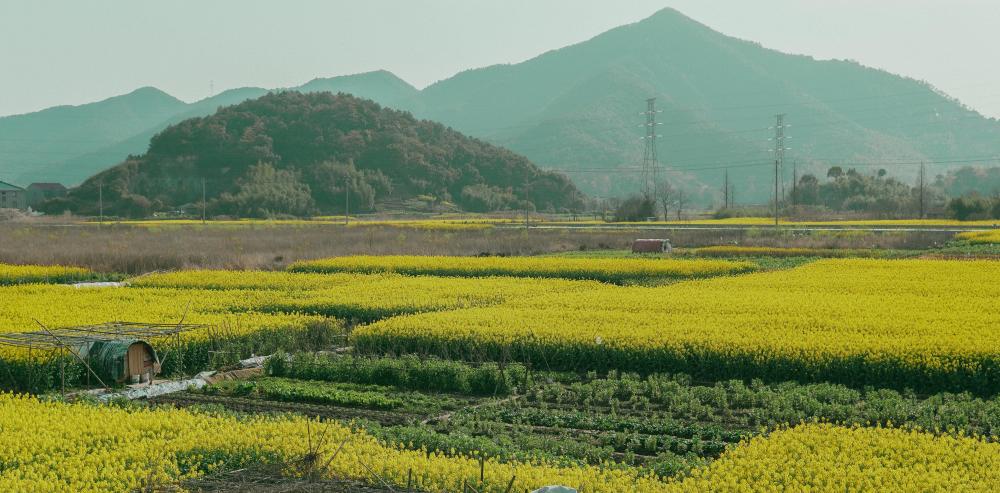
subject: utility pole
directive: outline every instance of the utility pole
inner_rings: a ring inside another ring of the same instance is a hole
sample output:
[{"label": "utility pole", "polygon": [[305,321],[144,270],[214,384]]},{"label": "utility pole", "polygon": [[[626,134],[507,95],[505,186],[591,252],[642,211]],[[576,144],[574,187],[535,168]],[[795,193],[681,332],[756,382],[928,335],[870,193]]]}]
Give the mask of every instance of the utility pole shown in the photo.
[{"label": "utility pole", "polygon": [[646,117],[646,135],[642,138],[645,143],[642,174],[643,186],[642,192],[645,199],[656,201],[656,188],[658,168],[658,161],[656,140],[659,136],[656,127],[663,124],[656,122],[656,114],[662,111],[655,110],[655,98],[650,98],[646,100],[647,104],[647,110],[643,113]]},{"label": "utility pole", "polygon": [[345,226],[349,225],[349,195],[350,191],[349,182],[345,182]]},{"label": "utility pole", "polygon": [[201,206],[202,212],[202,223],[205,224],[206,222],[206,182],[205,178],[201,178],[202,192],[202,201]]},{"label": "utility pole", "polygon": [[724,184],[723,188],[724,202],[724,209],[730,209],[729,194],[729,187],[728,168],[726,168],[724,172]]},{"label": "utility pole", "polygon": [[684,194],[683,189],[678,189],[678,201],[677,216],[677,220],[681,220],[682,213],[684,204]]},{"label": "utility pole", "polygon": [[524,200],[523,204],[524,208],[524,227],[526,231],[529,229],[529,202],[528,197],[530,196],[529,189],[530,182],[526,174],[523,184],[524,196]]},{"label": "utility pole", "polygon": [[777,229],[779,222],[779,202],[781,198],[779,190],[779,171],[783,163],[785,147],[785,138],[784,131],[785,127],[784,118],[784,113],[775,115],[776,120],[773,153],[774,151],[774,224]]},{"label": "utility pole", "polygon": [[791,203],[793,210],[796,203],[797,181],[797,160],[793,160],[793,177],[791,199]]},{"label": "utility pole", "polygon": [[99,182],[99,225],[103,225],[103,216],[104,218],[103,209],[103,182]]},{"label": "utility pole", "polygon": [[922,219],[925,217],[925,163],[921,161],[921,165],[919,173],[919,218]]}]

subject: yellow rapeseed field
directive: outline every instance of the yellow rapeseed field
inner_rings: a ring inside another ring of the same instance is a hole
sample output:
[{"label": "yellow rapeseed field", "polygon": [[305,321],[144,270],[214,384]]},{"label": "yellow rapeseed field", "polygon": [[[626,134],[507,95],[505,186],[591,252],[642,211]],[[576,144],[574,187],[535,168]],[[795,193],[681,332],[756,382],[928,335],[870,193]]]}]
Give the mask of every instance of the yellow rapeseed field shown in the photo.
[{"label": "yellow rapeseed field", "polygon": [[297,262],[290,266],[289,270],[295,272],[358,272],[362,273],[393,272],[411,275],[431,275],[468,277],[491,276],[544,277],[550,278],[585,279],[617,283],[622,283],[677,278],[704,277],[715,275],[747,272],[753,269],[752,263],[702,259],[694,260],[631,258],[596,259],[525,257],[456,257],[434,256],[352,256]]},{"label": "yellow rapeseed field", "polygon": [[[118,492],[171,484],[178,479],[194,477],[220,469],[234,469],[269,462],[293,462],[309,453],[308,443],[323,442],[318,463],[328,464],[327,475],[341,479],[356,479],[379,484],[371,471],[398,488],[406,484],[408,472],[412,471],[416,488],[426,492],[460,492],[463,480],[479,482],[479,461],[473,457],[452,457],[384,445],[368,435],[333,422],[309,422],[304,417],[284,418],[213,416],[180,410],[125,410],[112,407],[39,401],[30,397],[0,394],[0,455],[5,466],[0,477],[0,491],[63,492]],[[489,458],[485,465],[485,486],[478,491],[503,492],[512,476],[516,476],[513,491],[523,491],[554,483],[571,484],[589,492],[665,492],[666,483],[625,468],[562,467],[547,463],[499,463]],[[329,460],[342,443],[342,450]]]},{"label": "yellow rapeseed field", "polygon": [[226,303],[234,310],[250,310],[274,312],[304,312],[338,317],[371,320],[400,314],[492,305],[506,301],[539,295],[596,289],[601,283],[572,281],[557,279],[522,279],[507,277],[475,278],[408,276],[393,273],[373,274],[340,273],[328,274],[252,271],[183,271],[139,277],[130,283],[135,286],[192,289],[235,290],[254,291],[250,296],[229,296]]},{"label": "yellow rapeseed field", "polygon": [[[779,221],[779,225],[789,227],[822,227],[826,226],[843,227],[994,227],[1000,224],[999,220],[972,220],[962,221],[954,219],[866,219],[844,220],[799,220],[782,217]],[[715,219],[709,218],[701,219],[655,221],[625,222],[609,222],[597,220],[563,221],[548,221],[547,224],[564,224],[569,225],[592,224],[627,224],[631,225],[726,226],[740,225],[753,226],[774,226],[774,217],[732,217],[730,218]]]},{"label": "yellow rapeseed field", "polygon": [[647,372],[665,370],[721,378],[760,376],[941,389],[971,389],[985,392],[1000,389],[1000,312],[996,306],[1000,295],[1000,262],[978,261],[827,259],[790,270],[692,281],[661,287],[619,287],[606,285],[593,290],[527,298],[495,306],[391,318],[354,331],[356,346],[371,351],[432,351],[444,347],[454,356],[487,354],[498,359],[516,358],[550,366],[578,369],[623,369]]},{"label": "yellow rapeseed field", "polygon": [[[383,444],[363,432],[332,422],[321,423],[300,417],[279,417],[211,415],[179,410],[129,410],[113,407],[40,401],[31,397],[0,394],[0,456],[8,466],[0,477],[0,491],[63,492],[118,492],[160,486],[226,469],[234,469],[266,463],[291,463],[315,450],[330,477],[404,486],[411,470],[416,488],[431,492],[459,492],[465,479],[479,486],[479,464],[477,458],[445,455]],[[844,428],[826,424],[809,424],[750,439],[731,449],[709,465],[675,481],[663,481],[624,467],[563,467],[545,462],[521,463],[486,460],[484,482],[479,492],[504,492],[511,477],[516,477],[513,491],[525,491],[549,484],[568,484],[588,492],[631,492],[642,493],[722,491],[996,491],[1000,484],[1000,445],[968,437],[937,436],[923,432],[884,428]],[[287,475],[303,471],[286,470]]]},{"label": "yellow rapeseed field", "polygon": [[[262,306],[273,300],[265,293],[233,290],[225,291],[190,290],[155,288],[118,288],[76,289],[69,286],[32,284],[26,285],[0,287],[0,332],[19,332],[40,330],[36,320],[49,328],[96,324],[112,321],[124,321],[158,323],[177,323],[183,319],[186,323],[212,324],[224,329],[228,335],[242,335],[266,329],[302,328],[306,322],[322,320],[322,317],[283,313],[273,314],[245,309],[238,313],[232,308]],[[206,336],[205,330],[188,333],[187,338],[199,339]],[[0,356],[10,356],[12,350],[18,354],[24,351],[0,347]]]},{"label": "yellow rapeseed field", "polygon": [[[82,289],[59,285],[27,284],[0,287],[0,332],[19,332],[40,330],[36,320],[49,328],[94,324],[112,321],[163,323],[184,322],[215,325],[215,332],[237,337],[269,330],[302,329],[309,323],[322,321],[326,317],[370,321],[397,315],[492,305],[506,301],[540,295],[600,288],[600,283],[553,279],[408,277],[396,274],[306,274],[254,271],[183,271],[143,276],[132,280],[127,287]],[[24,350],[0,347],[0,358],[17,358]],[[185,340],[202,340],[213,331],[200,330],[185,334]]]},{"label": "yellow rapeseed field", "polygon": [[938,436],[918,431],[884,428],[845,428],[827,424],[809,424],[753,438],[728,451],[704,469],[695,469],[692,475],[670,489],[685,492],[778,492],[801,491],[832,492],[857,491],[888,492],[917,492],[938,491],[961,492],[991,492],[1000,490],[1000,444],[970,437]]},{"label": "yellow rapeseed field", "polygon": [[78,267],[60,266],[16,265],[0,263],[0,285],[5,285],[31,283],[58,283],[80,281],[94,278],[95,273],[87,269]]},{"label": "yellow rapeseed field", "polygon": [[973,231],[960,233],[955,236],[959,239],[966,240],[973,244],[1000,244],[1000,229],[993,229],[995,230],[977,231]]},{"label": "yellow rapeseed field", "polygon": [[[249,219],[213,220],[203,221],[196,219],[129,220],[114,222],[118,224],[151,228],[187,227],[202,228],[276,227],[345,226],[344,216],[323,216],[310,219]],[[350,218],[347,222],[348,227],[382,226],[415,229],[452,231],[467,230],[484,230],[493,228],[496,224],[505,223],[509,220],[497,219],[416,219],[412,220],[366,219]],[[87,224],[98,224],[91,222]]]},{"label": "yellow rapeseed field", "polygon": [[721,245],[696,248],[694,254],[701,256],[744,256],[787,257],[795,256],[810,257],[877,257],[883,253],[877,250],[847,249],[779,247]]}]

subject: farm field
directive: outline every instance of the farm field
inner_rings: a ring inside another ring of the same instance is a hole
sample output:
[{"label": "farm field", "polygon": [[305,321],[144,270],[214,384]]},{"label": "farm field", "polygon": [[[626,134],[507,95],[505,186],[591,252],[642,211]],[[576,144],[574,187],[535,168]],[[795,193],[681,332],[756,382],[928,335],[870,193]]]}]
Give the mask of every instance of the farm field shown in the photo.
[{"label": "farm field", "polygon": [[323,273],[352,272],[367,273],[392,272],[410,275],[433,275],[467,277],[503,276],[537,278],[556,278],[603,281],[617,284],[658,281],[682,278],[691,278],[748,272],[754,267],[749,263],[714,260],[676,260],[631,258],[582,260],[569,258],[561,259],[542,259],[519,257],[444,257],[422,256],[392,256],[364,257],[360,256],[326,259],[294,263],[287,269],[292,272],[316,272]]},{"label": "farm field", "polygon": [[[107,491],[175,486],[197,491],[261,479],[335,487],[345,491],[530,491],[546,484],[565,484],[586,491],[761,491],[780,488],[918,490],[946,485],[960,491],[991,491],[998,482],[1000,407],[996,378],[1000,357],[998,260],[925,258],[921,251],[900,251],[723,247],[685,250],[671,259],[604,251],[533,257],[344,257],[294,263],[284,271],[182,270],[131,277],[103,272],[18,267],[23,272],[53,272],[0,287],[0,333],[124,320],[208,325],[173,340],[154,341],[165,355],[164,378],[236,368],[239,358],[274,353],[261,370],[213,381],[204,387],[108,406],[79,397],[67,404],[56,392],[64,369],[69,388],[86,387],[86,370],[70,357],[3,347],[0,356],[3,389],[39,395],[5,394],[0,398],[1,445],[19,465],[0,478],[10,490]],[[60,284],[86,279],[124,278],[122,287],[76,288]],[[136,426],[80,427],[77,423],[126,421]],[[32,434],[38,423],[46,423],[47,433]]]},{"label": "farm field", "polygon": [[990,230],[988,231],[968,232],[964,232],[957,235],[958,238],[969,241],[969,243],[981,245],[996,244],[1000,244],[1000,230]]},{"label": "farm field", "polygon": [[59,266],[13,265],[0,263],[0,286],[18,284],[43,283],[63,283],[101,280],[105,277],[88,269],[76,267]]},{"label": "farm field", "polygon": [[[150,272],[198,269],[249,270],[282,270],[294,262],[346,256],[425,255],[525,257],[559,253],[603,254],[628,249],[637,235],[658,237],[665,232],[603,228],[533,229],[511,228],[436,230],[375,225],[344,228],[342,223],[301,225],[277,223],[246,227],[218,227],[187,224],[161,228],[109,223],[104,225],[48,223],[0,223],[0,237],[18,240],[0,242],[0,263],[79,266],[106,274],[142,275]],[[825,230],[805,231],[759,227],[724,229],[677,229],[666,234],[676,247],[691,248],[726,245],[765,247],[825,249],[935,250],[951,243],[955,233],[940,230],[875,231],[855,230]]]},{"label": "farm field", "polygon": [[[405,228],[447,230],[454,229],[487,229],[496,226],[523,226],[524,217],[497,217],[470,215],[443,215],[411,219],[397,219],[362,217],[350,217],[346,223],[348,227],[375,226],[388,226]],[[997,228],[1000,224],[997,220],[915,219],[855,219],[803,220],[784,217],[778,220],[779,225],[789,227],[875,227],[879,228],[942,227],[973,228]],[[204,227],[251,227],[345,225],[344,216],[318,216],[308,219],[216,219],[205,221],[194,219],[116,220],[108,223],[146,227],[195,226]],[[736,217],[720,219],[707,218],[632,222],[618,222],[609,220],[550,217],[545,215],[529,217],[529,224],[550,225],[585,226],[589,225],[636,226],[774,226],[774,217]],[[91,221],[86,224],[97,224]]]},{"label": "farm field", "polygon": [[[982,220],[932,219],[862,219],[844,220],[840,219],[820,220],[802,220],[785,217],[778,220],[779,226],[792,227],[828,227],[882,228],[941,227],[978,228],[996,228],[1000,225],[1000,221],[990,219]],[[720,219],[707,218],[703,219],[645,221],[641,222],[617,222],[588,220],[582,221],[546,221],[547,224],[564,224],[568,225],[579,224],[644,225],[679,226],[773,226],[775,222],[774,217],[736,217]]]},{"label": "farm field", "polygon": [[[245,219],[204,221],[189,219],[137,220],[114,221],[113,224],[120,225],[153,228],[187,227],[206,228],[276,227],[289,226],[297,227],[320,226],[338,226],[355,227],[376,226],[443,231],[480,230],[489,229],[499,224],[511,223],[511,219],[470,217],[466,218],[416,219],[367,219],[349,218],[330,216],[322,216],[309,219],[271,219],[265,220]],[[87,225],[100,225],[90,221]]]},{"label": "farm field", "polygon": [[[787,270],[687,282],[658,288],[603,288],[567,295],[555,295],[519,300],[499,306],[399,317],[364,326],[353,332],[356,345],[372,352],[446,352],[452,355],[489,354],[491,358],[541,362],[554,368],[578,370],[687,371],[704,378],[758,377],[777,379],[827,380],[857,385],[883,384],[927,389],[995,392],[996,352],[1000,345],[1000,334],[994,329],[1000,319],[993,308],[1000,293],[993,280],[1000,274],[1000,262],[982,261],[829,259]],[[962,310],[949,309],[961,302]]]},{"label": "farm field", "polygon": [[1000,115],[1000,70],[983,55],[1000,43],[1000,1],[956,2],[801,2],[781,11],[781,30],[753,18],[776,15],[733,0],[733,8],[678,9],[688,2],[489,2],[323,2],[231,8],[219,2],[102,3],[100,7],[58,0],[59,8],[0,7],[9,39],[27,40],[5,55],[0,104],[0,493],[1000,493]]}]

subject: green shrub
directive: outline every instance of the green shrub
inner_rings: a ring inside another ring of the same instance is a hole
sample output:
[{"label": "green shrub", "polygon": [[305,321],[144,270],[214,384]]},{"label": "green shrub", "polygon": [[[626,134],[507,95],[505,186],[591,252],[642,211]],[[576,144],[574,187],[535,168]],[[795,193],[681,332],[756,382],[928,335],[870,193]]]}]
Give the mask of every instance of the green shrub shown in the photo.
[{"label": "green shrub", "polygon": [[265,374],[270,376],[281,377],[286,375],[288,370],[288,355],[283,351],[280,350],[273,355],[265,360],[264,365],[264,370]]}]

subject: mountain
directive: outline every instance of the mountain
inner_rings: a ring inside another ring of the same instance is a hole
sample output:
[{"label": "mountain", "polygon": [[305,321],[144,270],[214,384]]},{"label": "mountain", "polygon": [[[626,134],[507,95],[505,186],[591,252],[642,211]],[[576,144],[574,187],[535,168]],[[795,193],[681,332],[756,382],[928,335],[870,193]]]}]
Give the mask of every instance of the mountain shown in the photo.
[{"label": "mountain", "polygon": [[[769,150],[776,113],[785,113],[789,148],[781,178],[789,189],[794,170],[823,177],[831,165],[886,171],[903,180],[914,180],[921,160],[933,163],[927,170],[934,176],[962,166],[995,163],[1000,157],[1000,122],[985,117],[928,84],[844,60],[817,60],[807,56],[786,54],[719,33],[669,8],[639,22],[616,28],[581,43],[548,52],[521,63],[468,70],[419,91],[387,71],[315,80],[293,89],[351,93],[449,126],[466,134],[519,152],[541,167],[565,171],[584,192],[601,196],[629,194],[639,190],[645,99],[656,97],[661,176],[701,205],[718,204],[726,167],[738,203],[769,201],[773,188],[773,158]],[[28,160],[13,160],[0,148],[0,178],[12,177],[17,182],[62,180],[69,185],[146,148],[149,137],[186,117],[207,115],[218,106],[262,94],[260,88],[222,103],[201,104],[198,110],[177,111],[150,124],[129,122],[134,113],[120,119],[127,137],[87,137],[102,144],[75,147],[63,141],[77,137],[48,134],[43,112],[28,115],[42,122],[19,134],[28,141],[16,150]],[[0,137],[5,127],[6,119],[0,119]],[[111,116],[103,125],[119,122]],[[55,156],[48,143],[58,146]]]},{"label": "mountain", "polygon": [[395,106],[399,101],[413,98],[418,95],[419,91],[411,85],[389,72],[384,70],[377,71],[347,76],[314,79],[302,85],[291,89],[307,93],[324,91],[334,93],[343,92],[375,101],[387,106]]},{"label": "mountain", "polygon": [[234,104],[266,94],[268,90],[257,88],[241,88],[225,91],[217,95],[184,106],[174,114],[125,139],[116,141],[99,149],[40,167],[30,171],[21,176],[21,180],[25,182],[35,181],[40,176],[53,181],[65,183],[76,183],[108,167],[108,162],[119,162],[129,155],[141,153],[147,148],[152,137],[166,127],[189,118],[211,114],[217,108]]},{"label": "mountain", "polygon": [[[772,158],[769,150],[776,113],[786,113],[788,142],[787,163],[797,161],[798,171],[824,174],[828,166],[861,162],[883,162],[890,173],[906,178],[915,176],[919,161],[945,161],[979,157],[984,161],[1000,158],[1000,122],[980,115],[926,83],[846,61],[819,61],[807,56],[789,55],[721,34],[668,8],[638,23],[617,28],[582,43],[549,52],[522,63],[470,70],[425,88],[409,108],[417,114],[520,152],[542,167],[566,169],[584,192],[622,194],[638,189],[638,169],[642,164],[645,98],[655,97],[659,127],[659,156],[669,178],[708,200],[722,187],[723,166],[728,168],[742,200],[766,201],[773,186]],[[791,183],[792,165],[784,170],[786,182]]]},{"label": "mountain", "polygon": [[[57,107],[34,113],[0,118],[0,176],[25,184],[36,181],[57,181],[68,185],[76,184],[95,173],[123,160],[128,156],[145,152],[152,137],[167,127],[189,118],[209,115],[219,108],[259,97],[270,90],[248,87],[224,91],[211,97],[187,104],[155,88],[145,88],[100,102],[85,105]],[[306,92],[329,91],[334,93],[344,92],[386,103],[410,97],[417,92],[415,88],[385,70],[327,78],[317,78],[301,86],[289,89]]]},{"label": "mountain", "polygon": [[[99,152],[110,143],[126,140],[137,131],[158,125],[184,108],[185,103],[155,88],[145,87],[124,95],[114,97],[98,102],[77,106],[59,106],[33,113],[0,118],[0,172],[6,177],[26,184],[32,181],[54,181],[57,177],[41,171],[56,163],[81,155]],[[125,156],[117,154],[98,154],[102,167],[120,160]],[[94,168],[81,173],[84,177],[101,168]]]},{"label": "mountain", "polygon": [[144,217],[153,211],[199,207],[205,192],[210,213],[257,217],[284,214],[343,213],[346,192],[353,211],[373,210],[379,202],[406,200],[424,196],[459,205],[465,209],[482,211],[525,207],[527,201],[539,209],[556,210],[580,207],[583,197],[569,180],[561,175],[541,171],[525,158],[507,150],[461,134],[438,123],[416,119],[409,113],[384,108],[372,101],[345,94],[282,91],[220,109],[210,116],[187,119],[154,135],[147,151],[88,179],[65,198],[54,199],[41,208],[50,212],[69,210],[85,214],[96,214],[100,195],[107,214]]}]

